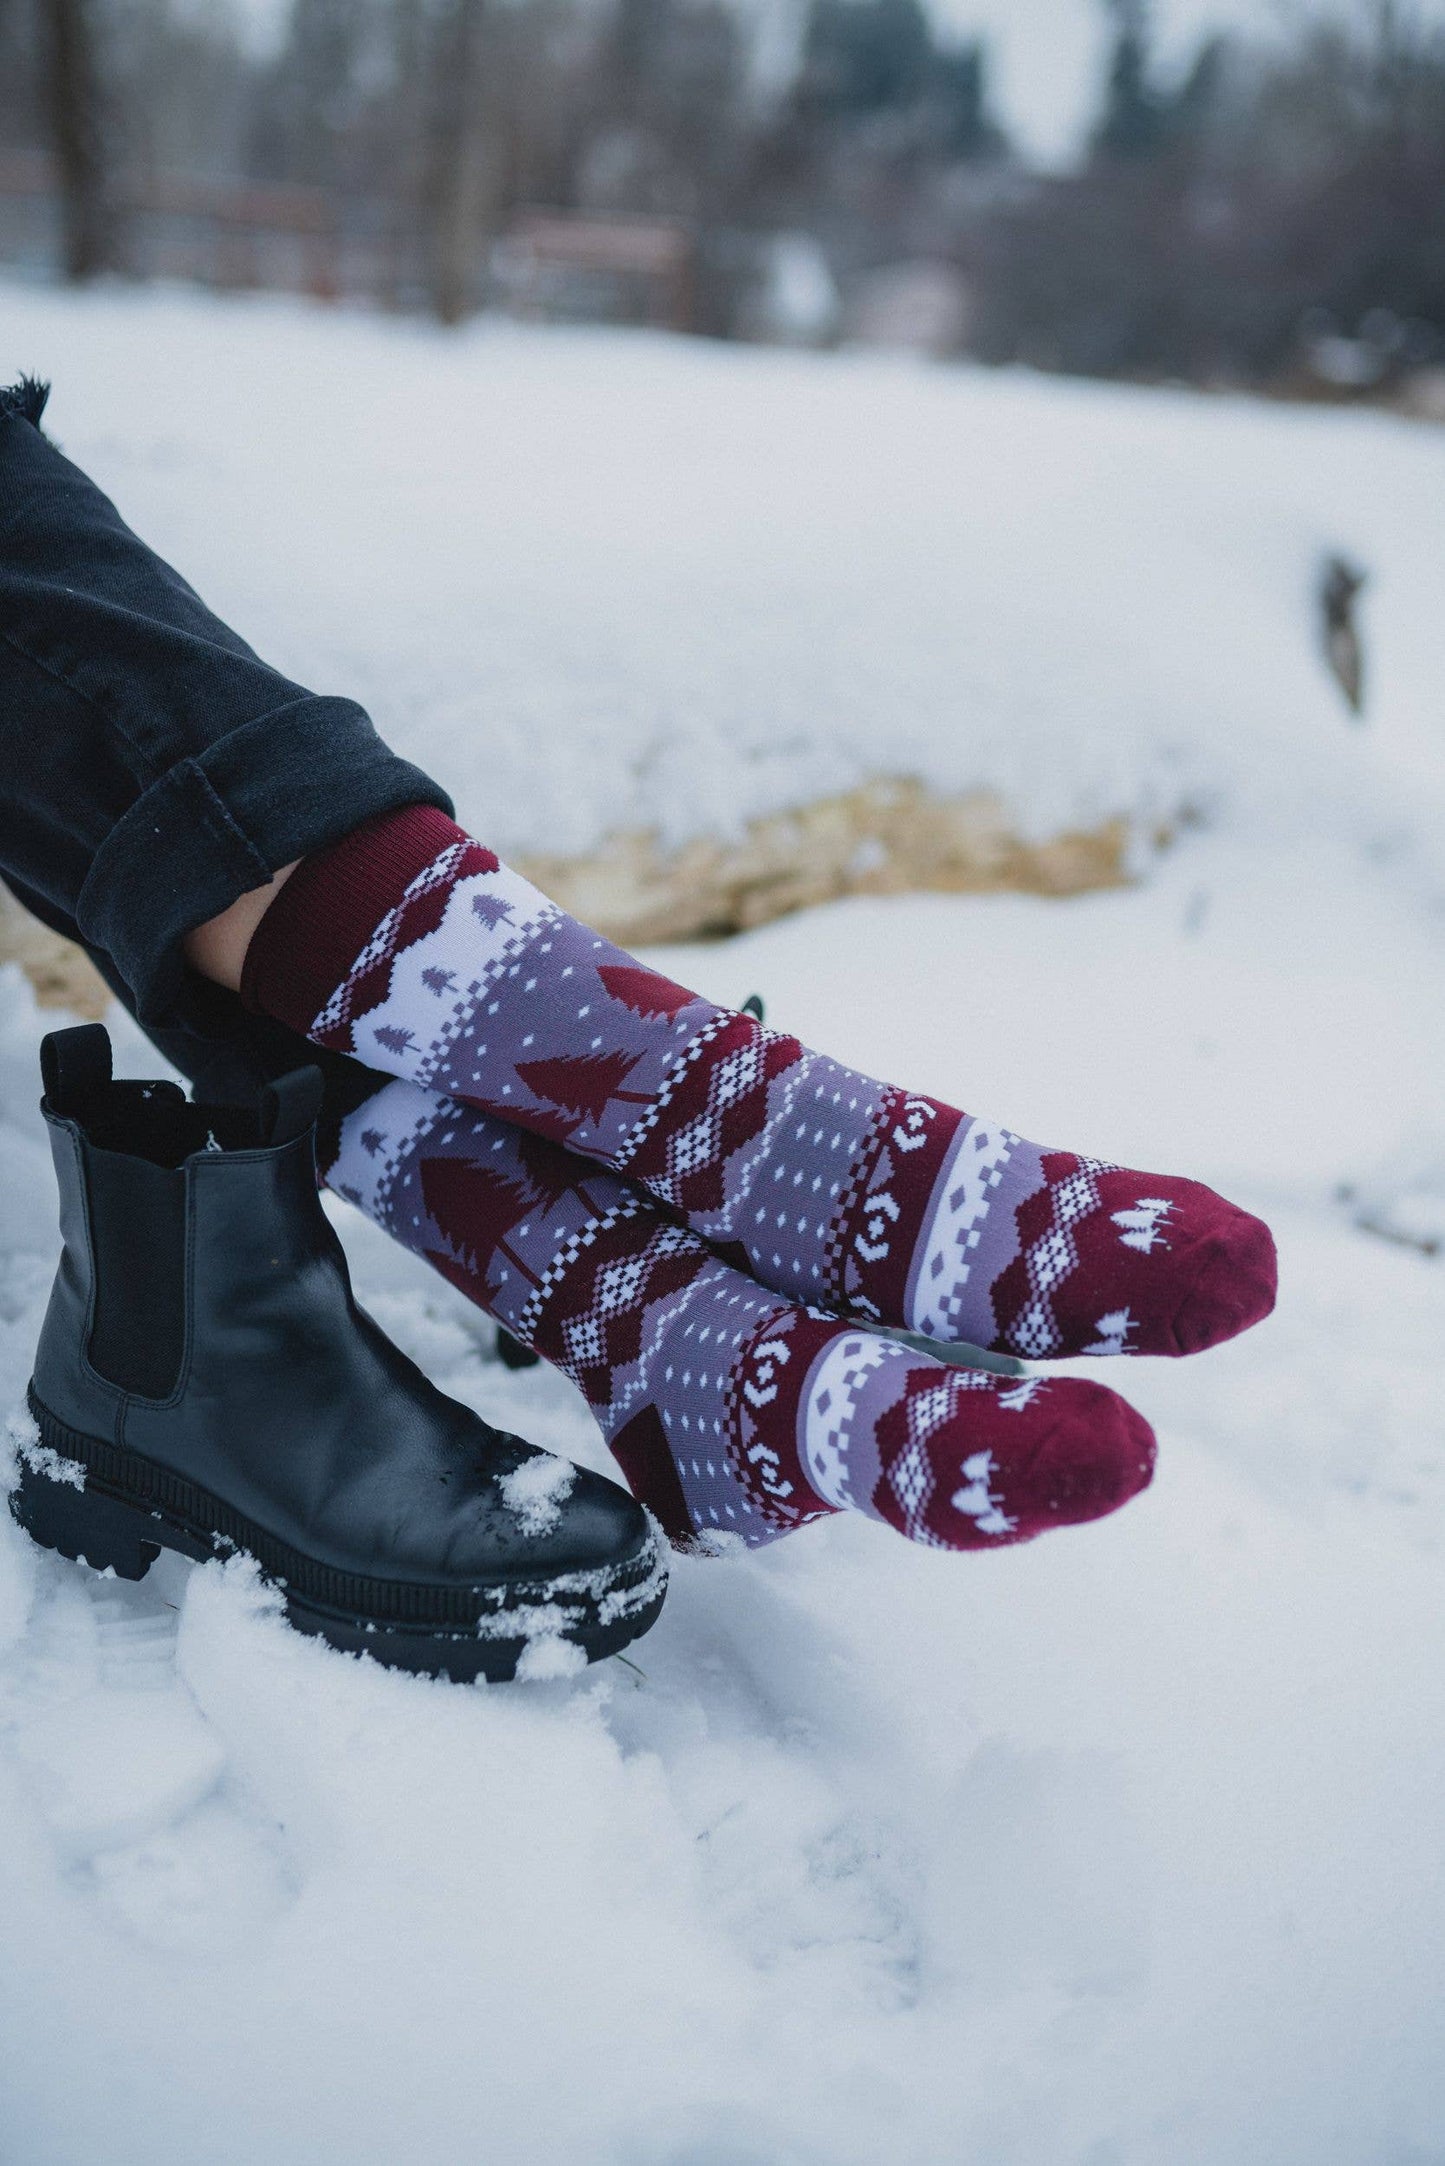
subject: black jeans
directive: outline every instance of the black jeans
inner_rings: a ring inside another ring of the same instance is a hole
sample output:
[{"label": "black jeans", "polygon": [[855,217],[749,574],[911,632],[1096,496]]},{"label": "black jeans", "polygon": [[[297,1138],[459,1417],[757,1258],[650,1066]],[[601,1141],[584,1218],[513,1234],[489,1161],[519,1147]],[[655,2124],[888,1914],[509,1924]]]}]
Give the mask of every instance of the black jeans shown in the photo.
[{"label": "black jeans", "polygon": [[187,969],[182,937],[287,865],[384,811],[422,801],[452,811],[446,792],[383,743],[365,712],[349,699],[312,695],[267,666],[124,523],[107,498],[40,430],[45,390],[29,381],[0,394],[0,875],[25,905],[51,927],[84,946],[121,1000],[205,1099],[242,1103],[268,1078],[311,1058],[327,1068],[334,1095],[356,1064],[320,1057],[289,1031],[246,1013],[238,998]]}]

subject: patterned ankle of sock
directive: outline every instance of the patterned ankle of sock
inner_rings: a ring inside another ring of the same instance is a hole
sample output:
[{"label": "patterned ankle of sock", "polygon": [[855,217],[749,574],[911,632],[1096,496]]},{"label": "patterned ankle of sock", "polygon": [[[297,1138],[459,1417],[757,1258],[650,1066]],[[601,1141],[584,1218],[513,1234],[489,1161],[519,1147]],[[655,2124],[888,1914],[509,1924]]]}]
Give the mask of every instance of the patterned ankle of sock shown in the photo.
[{"label": "patterned ankle of sock", "polygon": [[393,1082],[343,1121],[327,1181],[571,1378],[586,1397],[634,1490],[681,1546],[732,1536],[757,1545],[839,1509],[858,1509],[935,1548],[990,1548],[1111,1511],[1148,1482],[1154,1458],[1149,1428],[1111,1392],[1082,1382],[1001,1379],[980,1371],[950,1370],[895,1343],[779,1298],[732,1268],[626,1184],[517,1129],[414,1086]]},{"label": "patterned ankle of sock", "polygon": [[307,861],[281,890],[250,945],[242,997],[325,1047],[487,1111],[625,1175],[756,1280],[786,1297],[937,1338],[1042,1358],[1068,1354],[1190,1353],[1236,1334],[1270,1310],[1276,1266],[1268,1228],[1199,1184],[1037,1146],[1002,1126],[857,1073],[742,1015],[719,1009],[590,932],[432,808],[414,808],[373,823]]}]

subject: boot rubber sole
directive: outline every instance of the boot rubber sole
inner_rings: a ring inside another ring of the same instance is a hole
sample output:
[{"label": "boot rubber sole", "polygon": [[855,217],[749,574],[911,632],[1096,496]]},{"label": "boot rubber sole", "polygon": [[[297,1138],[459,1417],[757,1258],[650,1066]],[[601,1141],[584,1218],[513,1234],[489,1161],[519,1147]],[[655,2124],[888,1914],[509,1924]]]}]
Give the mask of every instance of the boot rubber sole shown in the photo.
[{"label": "boot rubber sole", "polygon": [[9,1499],[12,1517],[42,1546],[122,1579],[140,1580],[164,1549],[196,1561],[248,1553],[283,1594],[290,1623],[345,1652],[369,1655],[383,1665],[455,1679],[509,1681],[534,1648],[535,1675],[565,1674],[571,1646],[589,1663],[618,1652],[650,1628],[662,1608],[667,1576],[661,1539],[653,1522],[634,1555],[605,1566],[525,1580],[499,1580],[444,1587],[341,1573],[284,1544],[207,1491],[141,1454],[73,1430],[50,1414],[31,1388],[27,1401],[40,1443],[19,1448],[19,1480]]}]

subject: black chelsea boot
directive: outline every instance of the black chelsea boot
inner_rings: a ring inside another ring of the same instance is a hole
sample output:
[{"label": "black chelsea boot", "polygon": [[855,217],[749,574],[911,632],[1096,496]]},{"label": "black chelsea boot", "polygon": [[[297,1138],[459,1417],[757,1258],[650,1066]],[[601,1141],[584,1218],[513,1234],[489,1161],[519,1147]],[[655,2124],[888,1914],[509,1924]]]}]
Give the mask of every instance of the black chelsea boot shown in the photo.
[{"label": "black chelsea boot", "polygon": [[555,1673],[559,1639],[593,1660],[621,1649],[656,1621],[667,1583],[660,1540],[642,1509],[618,1486],[498,1431],[435,1388],[355,1304],[343,1251],[316,1191],[314,1133],[321,1079],[304,1068],[268,1088],[256,1113],[191,1104],[173,1083],[112,1081],[108,1033],[94,1024],[49,1035],[42,1048],[44,1103],[60,1188],[63,1252],[38,1348],[28,1401],[40,1441],[22,1445],[12,1512],[39,1543],[129,1579],[142,1577],[163,1547],[195,1559],[244,1550],[282,1589],[294,1625],[387,1664],[460,1678],[511,1678],[527,1647],[539,1642],[537,1669]]}]

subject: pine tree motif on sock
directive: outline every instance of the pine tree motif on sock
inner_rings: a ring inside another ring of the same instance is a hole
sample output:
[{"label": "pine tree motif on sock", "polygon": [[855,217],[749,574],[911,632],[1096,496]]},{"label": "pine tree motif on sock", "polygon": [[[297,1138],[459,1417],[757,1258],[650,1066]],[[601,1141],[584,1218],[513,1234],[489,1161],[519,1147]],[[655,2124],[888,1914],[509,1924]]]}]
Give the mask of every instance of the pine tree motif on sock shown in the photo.
[{"label": "pine tree motif on sock", "polygon": [[584,1393],[632,1487],[681,1546],[730,1534],[757,1545],[841,1508],[860,1509],[930,1547],[992,1548],[1110,1512],[1144,1487],[1153,1468],[1150,1430],[1112,1391],[1075,1380],[1004,1379],[978,1370],[952,1370],[905,1347],[765,1291],[627,1183],[536,1137],[410,1083],[392,1082],[346,1118],[328,1154],[327,1182],[437,1269],[516,1336],[562,1369]]},{"label": "pine tree motif on sock", "polygon": [[252,1005],[372,1067],[477,1106],[623,1174],[754,1278],[786,1296],[931,1336],[1041,1358],[1076,1353],[1194,1353],[1258,1321],[1274,1303],[1275,1256],[1268,1229],[1200,1184],[1041,1147],[994,1123],[861,1075],[742,1015],[722,1010],[641,964],[577,922],[435,810],[417,807],[374,823],[306,862],[279,893],[252,943],[242,992]]}]

